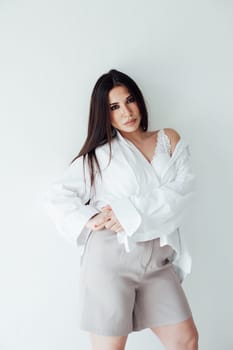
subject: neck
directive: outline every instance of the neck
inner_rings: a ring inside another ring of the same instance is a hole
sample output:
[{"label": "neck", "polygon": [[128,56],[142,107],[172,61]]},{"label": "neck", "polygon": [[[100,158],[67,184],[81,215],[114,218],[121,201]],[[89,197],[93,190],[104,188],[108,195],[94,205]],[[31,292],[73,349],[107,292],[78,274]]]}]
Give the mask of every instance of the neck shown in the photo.
[{"label": "neck", "polygon": [[143,129],[139,128],[138,129],[132,132],[119,131],[122,136],[128,140],[134,143],[139,143],[143,141],[146,136],[147,132],[142,130]]}]

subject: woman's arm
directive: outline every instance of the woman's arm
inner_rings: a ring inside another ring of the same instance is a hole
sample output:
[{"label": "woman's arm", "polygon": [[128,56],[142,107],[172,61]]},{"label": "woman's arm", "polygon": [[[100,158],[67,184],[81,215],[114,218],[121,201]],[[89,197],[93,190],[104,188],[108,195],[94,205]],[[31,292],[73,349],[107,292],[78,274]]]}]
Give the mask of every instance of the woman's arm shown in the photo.
[{"label": "woman's arm", "polygon": [[80,238],[85,239],[85,236],[89,234],[90,230],[85,226],[89,219],[101,211],[91,205],[84,205],[89,200],[90,188],[90,182],[89,173],[86,166],[85,168],[86,180],[86,188],[83,173],[83,157],[79,157],[66,169],[60,177],[53,181],[49,189],[44,193],[44,205],[47,213],[55,225],[59,233],[64,236],[69,240],[73,242]]},{"label": "woman's arm", "polygon": [[193,173],[190,156],[190,151],[187,146],[181,157],[175,162],[176,174],[175,179],[172,181],[155,188],[148,188],[147,192],[140,195],[133,195],[109,201],[109,204],[128,236],[130,236],[138,232],[141,234],[157,230],[159,234],[167,234],[172,232],[182,223],[191,200],[195,191],[196,181],[196,175]]}]

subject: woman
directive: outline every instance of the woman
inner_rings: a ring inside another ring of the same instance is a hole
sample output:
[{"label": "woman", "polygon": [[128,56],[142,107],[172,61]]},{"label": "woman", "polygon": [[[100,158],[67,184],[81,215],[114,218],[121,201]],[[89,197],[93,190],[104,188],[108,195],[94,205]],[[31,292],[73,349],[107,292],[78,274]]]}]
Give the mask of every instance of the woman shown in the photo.
[{"label": "woman", "polygon": [[142,93],[136,83],[126,74],[113,69],[96,80],[91,99],[87,138],[81,150],[64,172],[51,186],[46,193],[45,202],[47,211],[60,233],[67,239],[80,247],[80,280],[82,313],[80,319],[80,328],[90,333],[93,350],[115,350],[124,349],[129,332],[150,328],[156,334],[167,349],[191,350],[198,349],[198,333],[192,317],[192,313],[181,284],[184,279],[191,270],[191,258],[184,240],[179,229],[194,192],[195,178],[191,167],[189,146],[176,130],[169,128],[148,132],[148,114]]}]

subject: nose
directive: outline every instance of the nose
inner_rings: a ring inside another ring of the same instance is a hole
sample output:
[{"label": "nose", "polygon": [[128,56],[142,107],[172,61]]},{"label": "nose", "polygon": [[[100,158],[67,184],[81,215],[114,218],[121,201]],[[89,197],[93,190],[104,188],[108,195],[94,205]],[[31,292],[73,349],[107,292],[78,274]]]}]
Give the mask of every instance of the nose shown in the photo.
[{"label": "nose", "polygon": [[127,105],[123,105],[122,108],[122,116],[123,116],[127,117],[132,115],[131,110]]}]

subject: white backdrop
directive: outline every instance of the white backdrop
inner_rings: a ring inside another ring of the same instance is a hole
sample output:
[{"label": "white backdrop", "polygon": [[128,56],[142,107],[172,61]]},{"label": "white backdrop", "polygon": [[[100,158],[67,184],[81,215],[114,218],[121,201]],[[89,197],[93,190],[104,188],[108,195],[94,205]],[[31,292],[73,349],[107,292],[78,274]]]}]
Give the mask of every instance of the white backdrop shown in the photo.
[{"label": "white backdrop", "polygon": [[[1,102],[0,106],[1,122],[1,219],[0,270],[1,274],[0,323],[0,349],[5,350],[60,350],[91,349],[88,334],[78,329],[79,302],[78,295],[79,254],[77,249],[61,238],[45,213],[41,202],[44,192],[52,181],[78,153],[84,141],[87,128],[90,95],[97,78],[112,68],[119,69],[132,77],[142,89],[149,110],[150,130],[166,127],[173,127],[190,142],[193,160],[193,166],[198,178],[198,191],[189,216],[183,227],[193,259],[193,271],[182,284],[192,308],[194,317],[199,333],[201,350],[233,350],[232,269],[232,222],[233,194],[231,180],[233,176],[232,158],[233,50],[232,42],[233,24],[233,2],[228,0],[185,0],[111,1],[57,0],[27,1],[0,0],[0,86]],[[126,349],[133,350],[163,348],[150,329],[129,334]]]}]

